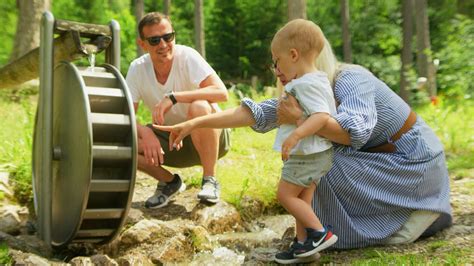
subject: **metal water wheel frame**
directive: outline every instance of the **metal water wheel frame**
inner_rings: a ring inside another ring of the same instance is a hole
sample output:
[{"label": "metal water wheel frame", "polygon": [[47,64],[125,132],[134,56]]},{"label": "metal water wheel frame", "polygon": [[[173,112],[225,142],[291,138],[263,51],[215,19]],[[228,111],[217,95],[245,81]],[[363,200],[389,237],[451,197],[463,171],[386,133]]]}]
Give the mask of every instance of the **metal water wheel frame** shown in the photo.
[{"label": "metal water wheel frame", "polygon": [[40,53],[40,92],[33,139],[33,153],[32,160],[34,198],[39,237],[54,248],[63,247],[72,242],[106,243],[118,235],[123,225],[132,201],[137,161],[136,125],[133,104],[125,81],[119,71],[120,53],[119,27],[117,22],[111,21],[112,44],[106,49],[106,63],[102,67],[88,68],[79,68],[69,62],[61,62],[53,67],[53,43],[55,22],[51,12],[45,12],[42,19]]}]

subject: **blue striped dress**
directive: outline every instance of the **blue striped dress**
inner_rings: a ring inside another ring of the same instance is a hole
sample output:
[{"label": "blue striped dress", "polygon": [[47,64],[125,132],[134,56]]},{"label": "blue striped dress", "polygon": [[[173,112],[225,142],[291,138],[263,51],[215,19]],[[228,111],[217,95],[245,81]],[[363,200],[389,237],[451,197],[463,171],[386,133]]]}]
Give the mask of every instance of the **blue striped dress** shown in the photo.
[{"label": "blue striped dress", "polygon": [[[334,93],[336,100],[339,104],[335,118],[344,129],[348,131],[351,137],[351,146],[335,144],[335,153],[333,167],[321,180],[314,197],[313,208],[323,224],[331,225],[335,234],[339,237],[336,248],[357,248],[382,243],[402,226],[414,210],[426,210],[439,212],[444,216],[451,216],[449,179],[442,145],[434,133],[419,116],[414,126],[398,140],[394,142],[397,148],[396,153],[375,153],[363,152],[368,148],[385,143],[401,128],[410,112],[410,107],[384,83],[362,67],[348,67],[339,73],[335,83]],[[253,129],[258,132],[266,132],[277,127],[276,116],[277,99],[272,99],[257,103],[245,97],[240,104],[250,109],[256,121]]]}]

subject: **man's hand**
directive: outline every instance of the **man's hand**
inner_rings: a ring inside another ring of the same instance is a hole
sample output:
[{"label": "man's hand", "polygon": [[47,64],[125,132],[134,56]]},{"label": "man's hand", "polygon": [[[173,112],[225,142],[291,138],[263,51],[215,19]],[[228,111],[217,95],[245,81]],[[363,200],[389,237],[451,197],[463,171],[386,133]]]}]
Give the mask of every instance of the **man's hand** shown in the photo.
[{"label": "man's hand", "polygon": [[158,166],[164,163],[164,158],[163,156],[164,152],[159,141],[151,129],[145,127],[142,132],[140,144],[139,150],[143,150],[143,154],[145,158],[147,163],[151,165]]},{"label": "man's hand", "polygon": [[293,134],[292,134],[283,142],[282,147],[282,160],[285,161],[289,159],[290,154],[291,150],[295,147],[299,140],[298,137]]},{"label": "man's hand", "polygon": [[183,144],[182,141],[185,137],[189,135],[194,128],[193,124],[191,122],[187,121],[187,122],[180,123],[172,126],[168,126],[154,125],[152,126],[160,130],[170,132],[169,143],[169,149],[172,150],[175,148],[178,150],[182,147]]},{"label": "man's hand", "polygon": [[297,101],[295,97],[289,94],[284,94],[279,100],[277,111],[278,120],[277,123],[281,125],[282,124],[298,124],[302,122],[304,118],[303,117],[303,112]]},{"label": "man's hand", "polygon": [[173,105],[173,103],[168,97],[164,97],[158,104],[156,104],[153,110],[152,116],[153,122],[154,124],[163,125],[164,123],[164,115],[170,110]]}]

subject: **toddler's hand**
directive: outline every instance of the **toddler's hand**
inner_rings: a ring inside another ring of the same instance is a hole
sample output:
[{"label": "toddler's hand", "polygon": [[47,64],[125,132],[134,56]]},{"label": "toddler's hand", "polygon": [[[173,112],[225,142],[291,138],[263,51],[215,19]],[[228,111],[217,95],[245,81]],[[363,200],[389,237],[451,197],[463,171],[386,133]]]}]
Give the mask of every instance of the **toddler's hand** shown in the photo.
[{"label": "toddler's hand", "polygon": [[298,139],[295,137],[291,135],[283,142],[282,147],[282,160],[285,161],[289,159],[290,153],[294,146],[298,143]]}]

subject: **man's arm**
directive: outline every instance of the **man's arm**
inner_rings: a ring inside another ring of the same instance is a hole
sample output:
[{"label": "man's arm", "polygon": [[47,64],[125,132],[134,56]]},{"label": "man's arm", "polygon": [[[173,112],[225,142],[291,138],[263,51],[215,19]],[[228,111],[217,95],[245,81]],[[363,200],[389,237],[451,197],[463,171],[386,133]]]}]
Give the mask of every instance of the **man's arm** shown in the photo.
[{"label": "man's arm", "polygon": [[[137,121],[136,124],[137,128],[138,146],[138,153],[143,155],[146,161],[151,165],[157,166],[164,163],[163,151],[160,143],[151,129],[147,127],[142,125]],[[134,103],[134,109],[136,113],[138,109],[138,103]]]},{"label": "man's arm", "polygon": [[[178,103],[190,103],[197,100],[205,100],[211,103],[223,102],[228,100],[228,93],[226,88],[224,84],[220,78],[214,73],[205,78],[199,85],[200,89],[196,90],[175,92],[173,94],[175,98]],[[152,114],[153,122],[160,125],[164,123],[164,116],[167,111],[172,107],[173,103],[170,99],[166,97],[159,102],[155,107]]]},{"label": "man's arm", "polygon": [[228,100],[228,93],[226,88],[224,84],[217,74],[213,73],[203,80],[199,85],[200,89],[191,91],[187,91],[173,92],[177,102],[188,103],[192,102],[196,100],[206,100],[211,103],[224,102]]}]

